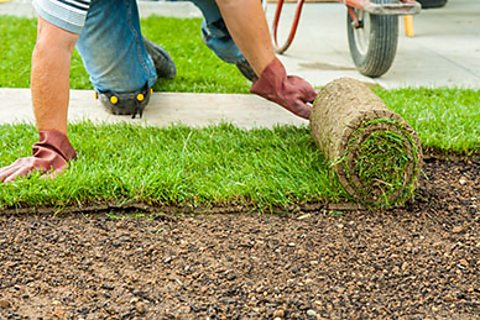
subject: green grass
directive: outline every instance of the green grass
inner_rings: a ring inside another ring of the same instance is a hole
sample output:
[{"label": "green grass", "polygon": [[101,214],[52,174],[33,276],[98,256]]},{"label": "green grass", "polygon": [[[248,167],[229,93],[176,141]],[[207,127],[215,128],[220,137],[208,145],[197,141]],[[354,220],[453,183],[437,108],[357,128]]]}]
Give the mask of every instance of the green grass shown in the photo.
[{"label": "green grass", "polygon": [[[176,126],[167,129],[145,128],[123,125],[107,125],[98,127],[88,123],[71,126],[71,140],[79,152],[79,157],[67,172],[53,181],[42,179],[37,175],[29,179],[19,180],[13,184],[0,185],[0,207],[48,205],[59,206],[74,203],[86,203],[98,201],[111,201],[118,203],[128,200],[154,204],[179,205],[210,205],[237,204],[262,207],[277,206],[283,207],[289,204],[328,200],[334,202],[345,200],[346,196],[336,182],[329,179],[328,166],[318,151],[307,128],[280,127],[273,130],[262,130],[244,131],[229,125],[224,125],[203,129],[194,129]],[[28,125],[0,126],[0,165],[6,165],[22,155],[27,155],[36,136],[34,128]]]},{"label": "green grass", "polygon": [[[167,129],[141,128],[120,125],[96,127],[88,123],[72,126],[71,138],[80,155],[67,172],[53,181],[47,181],[36,176],[7,185],[0,185],[0,208],[15,206],[59,206],[77,203],[138,201],[155,204],[180,205],[209,205],[238,204],[265,207],[318,201],[341,202],[348,199],[332,176],[327,164],[319,153],[307,128],[280,127],[274,130],[243,131],[227,125],[201,129],[173,127]],[[408,89],[386,90],[376,87],[375,92],[395,111],[405,118],[417,131],[424,147],[447,153],[480,154],[480,90],[460,89]],[[186,20],[157,18],[142,20],[143,32],[152,40],[162,44],[172,55],[178,66],[178,79],[157,84],[158,90],[181,92],[212,92],[241,93],[248,92],[248,84],[234,67],[219,60],[200,40],[199,19]],[[35,40],[35,20],[0,16],[0,87],[29,87],[30,58]],[[34,128],[27,125],[5,126],[0,126],[0,166],[9,164],[18,157],[28,155],[36,136]],[[73,58],[71,84],[75,89],[92,89],[79,57],[76,53]]]},{"label": "green grass", "polygon": [[[145,36],[151,40],[162,45],[172,56],[177,66],[178,74],[176,79],[169,81],[161,81],[155,86],[155,90],[161,91],[204,92],[232,92],[247,93],[249,89],[249,84],[234,66],[223,62],[202,42],[200,31],[201,19],[181,19],[152,17],[142,20],[142,30]],[[31,19],[0,16],[0,87],[25,88],[29,87],[30,77],[31,55],[34,46],[36,35],[36,20]],[[80,56],[75,52],[72,62],[71,75],[71,87],[75,89],[92,89],[88,75],[83,66]]]},{"label": "green grass", "polygon": [[[395,120],[378,118],[365,122],[353,132],[347,144],[344,157],[338,161],[342,169],[340,174],[344,174],[345,179],[351,187],[350,192],[358,202],[362,203],[369,207],[390,207],[394,205],[402,204],[413,196],[419,173],[419,152],[417,143],[411,133],[400,123]],[[371,132],[378,125],[384,125],[383,129]],[[367,136],[366,131],[371,131]],[[353,164],[350,156],[354,159]]]},{"label": "green grass", "polygon": [[447,88],[430,89],[426,88],[407,88],[391,90],[378,89],[374,90],[390,108],[401,115],[417,132],[424,147],[446,152],[452,152],[466,154],[480,153],[480,90]]}]

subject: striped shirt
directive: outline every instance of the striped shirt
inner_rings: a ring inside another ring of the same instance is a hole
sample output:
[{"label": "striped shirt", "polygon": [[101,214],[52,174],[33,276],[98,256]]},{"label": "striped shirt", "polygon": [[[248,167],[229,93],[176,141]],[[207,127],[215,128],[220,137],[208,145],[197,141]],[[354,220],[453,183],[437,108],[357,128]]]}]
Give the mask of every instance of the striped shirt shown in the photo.
[{"label": "striped shirt", "polygon": [[85,23],[86,18],[90,5],[90,0],[33,0],[33,5],[38,15],[47,21],[58,27],[70,32],[78,34],[80,33]]}]

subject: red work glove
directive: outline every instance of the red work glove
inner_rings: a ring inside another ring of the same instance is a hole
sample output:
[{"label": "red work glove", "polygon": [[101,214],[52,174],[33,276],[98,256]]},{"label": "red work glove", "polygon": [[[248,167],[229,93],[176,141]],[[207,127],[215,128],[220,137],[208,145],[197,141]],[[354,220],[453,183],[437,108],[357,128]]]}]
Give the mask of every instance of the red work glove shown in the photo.
[{"label": "red work glove", "polygon": [[0,182],[10,182],[19,177],[28,175],[32,172],[37,170],[45,172],[51,172],[55,174],[64,170],[67,166],[68,161],[72,160],[76,157],[76,153],[65,134],[55,130],[48,131],[39,131],[39,142],[35,143],[32,148],[33,156],[19,159],[9,166],[0,169]]},{"label": "red work glove", "polygon": [[308,104],[313,102],[317,97],[317,93],[310,84],[300,77],[294,76],[288,76],[284,67],[280,61],[276,57],[264,70],[258,80],[253,85],[250,92],[259,95],[282,106],[296,115],[309,120],[309,118],[313,108]]}]

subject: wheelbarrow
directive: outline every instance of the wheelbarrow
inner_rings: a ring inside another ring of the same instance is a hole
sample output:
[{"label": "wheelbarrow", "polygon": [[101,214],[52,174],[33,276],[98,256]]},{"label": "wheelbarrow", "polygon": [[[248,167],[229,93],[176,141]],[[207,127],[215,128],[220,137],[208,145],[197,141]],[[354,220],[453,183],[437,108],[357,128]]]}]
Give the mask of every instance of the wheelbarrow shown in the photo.
[{"label": "wheelbarrow", "polygon": [[[349,47],[352,58],[356,67],[361,74],[374,78],[382,76],[389,70],[395,58],[398,41],[398,16],[411,16],[420,13],[422,7],[418,2],[411,0],[335,0],[335,2],[343,3],[347,8],[347,28]],[[297,31],[305,0],[296,0],[296,10],[287,38],[279,40],[279,25],[285,0],[276,0],[276,7],[272,27],[273,42],[277,53],[282,54],[291,46]],[[264,9],[268,6],[264,0]]]}]

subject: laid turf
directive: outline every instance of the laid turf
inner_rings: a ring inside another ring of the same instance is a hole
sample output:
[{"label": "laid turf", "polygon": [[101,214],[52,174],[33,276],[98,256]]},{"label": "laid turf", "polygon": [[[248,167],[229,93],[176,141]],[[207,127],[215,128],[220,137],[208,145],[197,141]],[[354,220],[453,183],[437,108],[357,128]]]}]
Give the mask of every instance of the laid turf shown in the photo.
[{"label": "laid turf", "polygon": [[[350,200],[335,179],[329,165],[318,150],[308,128],[280,127],[273,130],[266,129],[245,131],[226,124],[203,129],[195,129],[176,126],[164,129],[156,128],[145,128],[128,125],[106,125],[98,126],[88,123],[71,125],[71,141],[79,152],[79,157],[65,174],[52,181],[43,179],[37,175],[29,179],[22,179],[12,184],[0,185],[0,208],[34,206],[60,206],[72,204],[84,204],[109,201],[119,205],[124,201],[183,206],[198,205],[243,205],[262,208],[279,207],[310,202],[344,202]],[[32,125],[2,125],[0,129],[0,167],[9,164],[18,157],[28,155],[37,135]],[[480,140],[478,135],[471,143],[478,146]],[[449,139],[445,132],[442,137]]]},{"label": "laid turf", "polygon": [[374,90],[390,108],[401,115],[417,132],[424,147],[445,151],[467,154],[480,153],[480,90],[447,88],[430,89],[426,88],[404,88],[391,90],[378,89]]},{"label": "laid turf", "polygon": [[[329,180],[328,168],[316,147],[307,128],[284,127],[271,130],[244,131],[229,125],[224,125],[203,129],[193,129],[185,127],[172,127],[167,129],[145,128],[123,125],[107,125],[98,127],[87,123],[71,126],[71,142],[79,150],[79,158],[66,173],[53,181],[42,179],[37,176],[7,185],[0,185],[0,207],[12,206],[59,205],[70,203],[86,203],[99,200],[119,203],[126,200],[158,204],[177,205],[239,204],[265,207],[324,200],[335,202],[345,198],[339,186]],[[19,156],[28,154],[36,135],[34,128],[26,125],[0,126],[0,166],[13,161]]]}]

